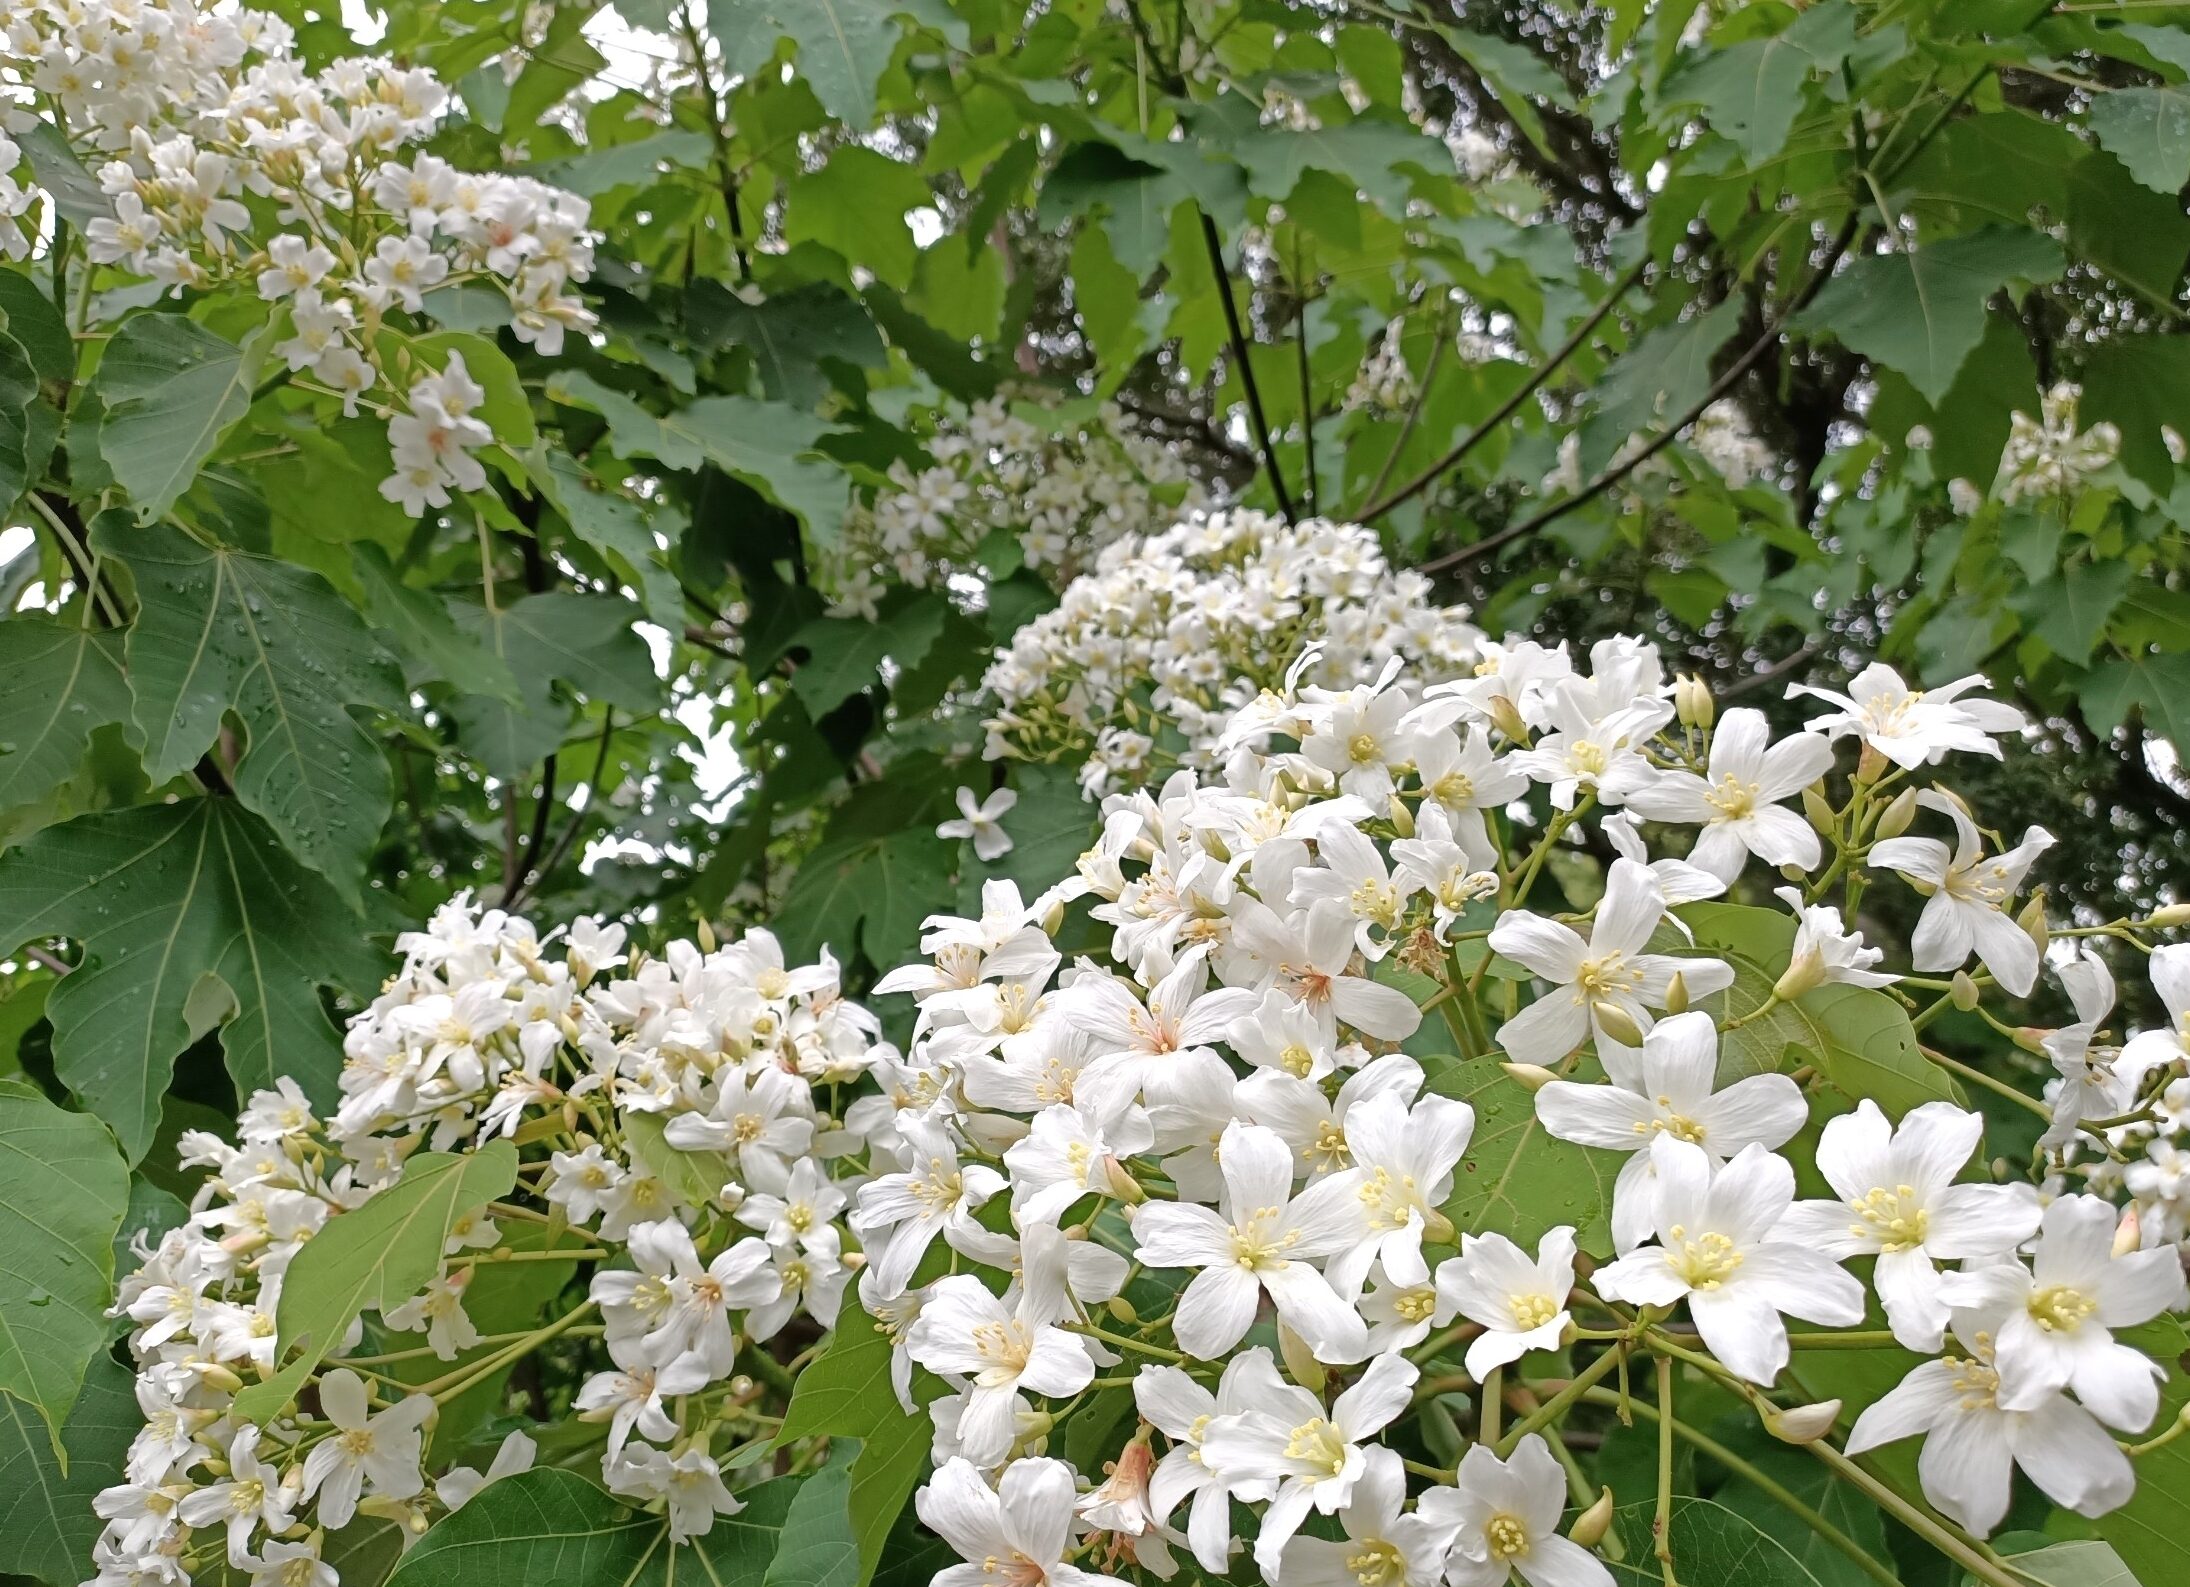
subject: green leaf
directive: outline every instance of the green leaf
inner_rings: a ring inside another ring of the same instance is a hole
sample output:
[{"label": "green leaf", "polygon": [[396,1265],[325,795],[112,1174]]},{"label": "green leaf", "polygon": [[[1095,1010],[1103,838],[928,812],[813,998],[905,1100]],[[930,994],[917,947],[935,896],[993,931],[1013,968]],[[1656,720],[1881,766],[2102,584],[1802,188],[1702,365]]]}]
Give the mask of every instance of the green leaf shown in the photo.
[{"label": "green leaf", "polygon": [[832,117],[859,131],[870,127],[875,119],[877,82],[889,64],[903,33],[896,18],[909,15],[933,24],[961,46],[967,31],[945,6],[901,0],[749,0],[708,15],[733,71],[749,72],[773,58],[778,38],[795,41],[797,70]]},{"label": "green leaf", "polygon": [[127,320],[109,341],[92,382],[91,394],[102,410],[97,433],[97,449],[114,478],[136,505],[141,522],[159,517],[183,494],[225,431],[246,411],[271,339],[263,332],[242,348],[180,314],[148,313]]},{"label": "green leaf", "polygon": [[111,1136],[95,1117],[58,1108],[25,1081],[0,1079],[0,1390],[38,1411],[59,1449],[63,1427],[92,1355],[109,1336],[104,1311],[111,1295],[114,1238],[129,1201],[129,1177]]},{"label": "green leaf", "polygon": [[33,120],[23,129],[10,131],[31,165],[38,187],[50,196],[59,215],[81,227],[93,219],[112,218],[113,205],[93,175],[83,165],[59,129],[49,121]]},{"label": "green leaf", "polygon": [[[849,1512],[858,1543],[859,1571],[835,1577],[845,1587],[861,1587],[872,1575],[895,1520],[929,1465],[929,1419],[925,1414],[905,1414],[890,1381],[891,1344],[886,1336],[855,1308],[846,1307],[840,1327],[826,1350],[799,1375],[776,1445],[819,1435],[860,1439],[859,1452],[850,1465]],[[768,1582],[789,1587],[794,1579],[771,1570]],[[938,1394],[940,1383],[923,1386]]]},{"label": "green leaf", "polygon": [[2179,426],[2190,409],[2190,349],[2179,336],[2146,334],[2111,337],[2089,351],[2085,362],[2083,395],[2079,405],[2079,421],[2087,425],[2103,421],[2114,424],[2121,434],[2121,467],[2158,492],[2169,490],[2176,470],[2161,432],[2164,426]]},{"label": "green leaf", "polygon": [[94,730],[130,719],[129,690],[121,666],[121,636],[84,627],[79,623],[26,613],[0,622],[0,811],[39,802],[83,765]]},{"label": "green leaf", "polygon": [[277,1310],[277,1363],[294,1351],[301,1352],[272,1378],[239,1391],[233,1411],[240,1420],[263,1421],[282,1410],[363,1310],[389,1311],[412,1298],[441,1273],[446,1242],[459,1220],[515,1187],[518,1158],[514,1144],[498,1139],[472,1153],[420,1152],[406,1161],[400,1180],[355,1209],[332,1218],[299,1250],[288,1269]]},{"label": "green leaf", "polygon": [[[1809,1505],[1880,1562],[1891,1561],[1882,1515],[1874,1501],[1834,1475],[1805,1450],[1794,1449],[1771,1438],[1751,1415],[1736,1413],[1714,1430],[1723,1443],[1802,1503]],[[1781,1542],[1822,1587],[1863,1587],[1877,1579],[1810,1529],[1774,1497],[1753,1484],[1737,1478],[1715,1489],[1714,1500]]]},{"label": "green leaf", "polygon": [[740,479],[795,515],[823,544],[833,541],[849,502],[849,485],[841,469],[818,450],[817,443],[838,428],[787,405],[728,395],[704,398],[666,416],[657,416],[580,371],[564,370],[549,378],[548,393],[556,401],[598,412],[609,424],[611,447],[618,457],[652,457],[671,469],[695,470],[708,463]]},{"label": "green leaf", "polygon": [[2139,1581],[2112,1546],[2096,1539],[2077,1539],[2043,1546],[2010,1555],[2014,1572],[2054,1587],[2142,1587]]},{"label": "green leaf", "polygon": [[89,1580],[97,1574],[91,1552],[105,1525],[92,1509],[100,1490],[123,1481],[128,1449],[145,1421],[134,1394],[135,1375],[101,1350],[92,1354],[81,1388],[60,1435],[66,1463],[57,1457],[49,1433],[19,1401],[0,1395],[0,1573],[37,1578],[54,1585]]},{"label": "green leaf", "polygon": [[1032,764],[1016,767],[1012,782],[1019,799],[1002,820],[1014,847],[990,869],[1019,883],[1024,896],[1031,899],[1063,877],[1073,874],[1079,858],[1096,840],[1100,812],[1082,793],[1074,767]]},{"label": "green leaf", "polygon": [[506,780],[520,780],[547,754],[559,750],[570,721],[570,708],[554,696],[553,683],[560,680],[586,697],[649,716],[659,707],[663,690],[647,647],[631,627],[641,612],[622,598],[548,590],[494,610],[469,606],[457,607],[458,623],[475,634],[485,650],[505,663],[519,681],[516,707],[491,698],[466,695],[453,704],[463,744],[491,774]]},{"label": "green leaf", "polygon": [[353,565],[364,596],[364,614],[412,662],[422,677],[447,681],[470,693],[514,703],[518,700],[518,684],[507,663],[455,625],[447,601],[434,592],[405,584],[380,547],[367,541],[352,546]]},{"label": "green leaf", "polygon": [[1856,14],[1849,5],[1828,3],[1810,7],[1781,33],[1705,52],[1696,63],[1681,70],[1663,86],[1667,104],[1699,104],[1714,130],[1738,144],[1752,167],[1781,152],[1802,106],[1803,89],[1813,73],[1835,72],[1856,45]]},{"label": "green leaf", "polygon": [[1433,176],[1450,177],[1454,172],[1450,153],[1440,141],[1425,138],[1419,130],[1408,123],[1364,117],[1311,131],[1259,128],[1231,138],[1231,153],[1246,169],[1252,189],[1258,196],[1279,201],[1289,198],[1309,170],[1320,170],[1340,177],[1376,202],[1393,219],[1405,217],[1413,186],[1402,168],[1414,168]]},{"label": "green leaf", "polygon": [[[1682,1581],[1744,1587],[1821,1587],[1816,1576],[1784,1545],[1750,1519],[1713,1500],[1682,1496],[1674,1500],[1669,1529],[1670,1550]],[[1646,1502],[1622,1505],[1614,1513],[1614,1525],[1624,1547],[1625,1559],[1606,1566],[1621,1587],[1657,1587],[1663,1578],[1654,1554],[1655,1504]]]},{"label": "green leaf", "polygon": [[2124,560],[2078,562],[2030,587],[2019,604],[2033,633],[2064,659],[2080,664],[2087,661],[2106,631],[2109,619],[2138,572]]},{"label": "green leaf", "polygon": [[888,361],[888,348],[861,303],[829,282],[818,282],[750,304],[709,281],[699,281],[687,292],[685,318],[694,340],[712,347],[742,347],[752,359],[765,396],[803,410],[815,409],[832,392],[831,365],[851,369],[881,369]]},{"label": "green leaf", "polygon": [[25,346],[13,336],[0,332],[0,505],[13,505],[31,483],[34,470],[43,473],[43,459],[33,457],[32,412],[39,396],[38,373]]},{"label": "green leaf", "polygon": [[578,538],[602,556],[618,574],[639,591],[648,618],[671,633],[682,631],[683,598],[675,572],[664,563],[648,509],[628,496],[601,483],[565,452],[552,451],[533,475]]},{"label": "green leaf", "polygon": [[57,935],[81,942],[84,960],[48,995],[55,1061],[61,1079],[111,1126],[132,1163],[151,1145],[175,1057],[211,1024],[205,992],[224,992],[232,1014],[221,1033],[228,1069],[245,1094],[290,1074],[321,1104],[334,1099],[340,1041],[320,1002],[322,985],[370,992],[383,972],[383,957],[363,940],[364,924],[321,879],[297,866],[264,823],[230,799],[205,798],[88,814],[42,830],[0,858],[0,937],[6,947]]},{"label": "green leaf", "polygon": [[392,782],[384,754],[350,714],[352,704],[399,711],[405,703],[397,670],[359,614],[319,575],[284,561],[202,543],[169,524],[131,526],[124,515],[110,512],[93,524],[92,546],[130,566],[139,608],[127,640],[127,661],[147,774],[156,784],[189,769],[218,738],[224,713],[232,708],[247,730],[249,745],[235,766],[235,794],[264,818],[297,857],[323,875],[353,904],[358,901],[366,863],[392,805]]},{"label": "green leaf", "polygon": [[2089,124],[2100,145],[2118,158],[2136,179],[2146,187],[2173,196],[2190,180],[2190,85],[2168,84],[2153,87],[2117,88],[2098,94],[2089,113]]},{"label": "green leaf", "polygon": [[1737,295],[1685,321],[1659,327],[1647,333],[1596,382],[1594,408],[1581,430],[1581,466],[1586,473],[1597,473],[1632,436],[1657,430],[1693,405],[1710,386],[1715,356],[1739,331],[1745,307]]},{"label": "green leaf", "polygon": [[934,196],[917,169],[855,144],[839,145],[822,167],[796,178],[785,191],[784,235],[786,243],[814,242],[871,271],[878,278],[901,291],[910,288],[920,253],[904,218],[907,212],[933,203]]},{"label": "green leaf", "polygon": [[885,602],[875,621],[821,617],[804,626],[789,640],[789,647],[804,647],[809,653],[790,680],[806,707],[816,721],[874,681],[885,660],[901,670],[916,666],[940,634],[950,607],[946,599],[935,592],[907,592]]},{"label": "green leaf", "polygon": [[1475,1110],[1475,1128],[1456,1172],[1453,1191],[1441,1210],[1461,1233],[1500,1233],[1532,1249],[1547,1229],[1563,1224],[1575,1226],[1579,1246],[1600,1259],[1612,1254],[1609,1219],[1613,1183],[1624,1161],[1619,1154],[1579,1146],[1550,1136],[1537,1118],[1533,1095],[1488,1060],[1428,1063],[1428,1090],[1468,1102]]},{"label": "green leaf", "polygon": [[1987,298],[2009,282],[2043,283],[2058,278],[2066,264],[2058,243],[2026,230],[1994,227],[1903,251],[1863,258],[1836,276],[1794,323],[1797,329],[1827,331],[1851,349],[1905,375],[1926,400],[1936,404],[1947,394],[1963,361],[1983,336]]},{"label": "green leaf", "polygon": [[684,1204],[699,1209],[713,1206],[730,1175],[720,1155],[686,1151],[669,1145],[665,1138],[666,1121],[657,1114],[630,1112],[622,1120],[626,1141],[636,1159]]},{"label": "green leaf", "polygon": [[562,1587],[670,1587],[681,1580],[689,1587],[753,1587],[775,1556],[797,1495],[815,1478],[778,1478],[739,1493],[744,1509],[718,1520],[704,1537],[679,1548],[668,1543],[666,1519],[619,1500],[585,1477],[557,1467],[538,1467],[491,1483],[464,1506],[435,1524],[409,1550],[388,1579],[387,1587]]},{"label": "green leaf", "polygon": [[668,130],[624,142],[588,148],[584,152],[540,165],[532,173],[542,182],[592,198],[618,187],[651,185],[665,167],[706,169],[716,147],[709,133],[693,130]]},{"label": "green leaf", "polygon": [[870,1572],[862,1570],[860,1545],[851,1508],[853,1473],[851,1466],[832,1463],[801,1484],[786,1516],[779,1546],[763,1577],[762,1587],[860,1587]]}]

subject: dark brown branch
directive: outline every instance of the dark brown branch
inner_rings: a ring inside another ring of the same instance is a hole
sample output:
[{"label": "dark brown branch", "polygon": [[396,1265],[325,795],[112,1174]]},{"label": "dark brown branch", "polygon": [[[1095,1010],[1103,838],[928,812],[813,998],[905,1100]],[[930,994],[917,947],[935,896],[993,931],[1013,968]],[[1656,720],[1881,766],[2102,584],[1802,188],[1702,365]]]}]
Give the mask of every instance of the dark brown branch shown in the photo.
[{"label": "dark brown branch", "polygon": [[1220,235],[1210,215],[1197,209],[1204,243],[1216,287],[1223,304],[1229,344],[1248,407],[1250,421],[1281,516],[1290,524],[1298,522],[1297,510],[1283,480],[1249,353],[1248,344],[1233,293]]}]

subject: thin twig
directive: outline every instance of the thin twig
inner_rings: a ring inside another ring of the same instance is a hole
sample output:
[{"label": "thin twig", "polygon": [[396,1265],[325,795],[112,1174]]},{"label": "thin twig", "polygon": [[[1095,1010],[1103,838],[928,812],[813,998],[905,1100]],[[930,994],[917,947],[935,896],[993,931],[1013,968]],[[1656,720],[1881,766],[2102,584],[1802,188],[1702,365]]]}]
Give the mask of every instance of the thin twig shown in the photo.
[{"label": "thin twig", "polygon": [[1313,511],[1320,502],[1313,428],[1315,416],[1306,320],[1310,302],[1301,270],[1299,228],[1294,227],[1294,286],[1299,298],[1295,322],[1295,335],[1305,463],[1305,504]]},{"label": "thin twig", "polygon": [[1529,378],[1473,430],[1421,474],[1388,496],[1361,509],[1359,521],[1369,522],[1418,495],[1495,432],[1562,367],[1645,274],[1649,261],[1646,256],[1612,284],[1606,296]]},{"label": "thin twig", "polygon": [[[535,880],[543,882],[560,866],[573,844],[584,819],[586,808],[573,810],[569,821],[543,863],[528,868],[528,874],[504,901],[505,909],[522,902]],[[604,771],[614,727],[612,709],[605,716],[596,760],[592,770],[581,786],[587,791],[586,809],[590,808],[593,794]]]},{"label": "thin twig", "polygon": [[1243,326],[1232,291],[1230,276],[1224,257],[1222,241],[1212,217],[1197,209],[1205,248],[1219,296],[1222,300],[1229,344],[1249,410],[1250,421],[1281,516],[1290,524],[1298,522],[1297,510],[1283,480],[1252,365]]}]

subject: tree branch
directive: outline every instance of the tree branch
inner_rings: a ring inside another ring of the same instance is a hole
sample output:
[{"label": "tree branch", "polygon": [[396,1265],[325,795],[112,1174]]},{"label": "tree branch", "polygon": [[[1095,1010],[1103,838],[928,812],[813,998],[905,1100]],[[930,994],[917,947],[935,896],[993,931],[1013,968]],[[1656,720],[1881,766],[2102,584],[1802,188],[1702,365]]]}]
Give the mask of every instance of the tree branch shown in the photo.
[{"label": "tree branch", "polygon": [[1249,411],[1250,421],[1281,516],[1290,524],[1298,522],[1297,510],[1283,480],[1252,365],[1240,315],[1232,293],[1230,275],[1224,259],[1222,240],[1211,217],[1196,206],[1206,252],[1223,306],[1233,361],[1238,372]]}]

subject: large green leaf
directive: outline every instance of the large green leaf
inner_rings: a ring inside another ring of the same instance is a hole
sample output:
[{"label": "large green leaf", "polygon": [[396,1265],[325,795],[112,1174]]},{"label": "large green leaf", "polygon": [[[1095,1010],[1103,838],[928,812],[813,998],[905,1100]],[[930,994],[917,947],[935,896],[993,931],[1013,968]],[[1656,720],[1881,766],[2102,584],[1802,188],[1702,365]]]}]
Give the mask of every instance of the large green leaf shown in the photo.
[{"label": "large green leaf", "polygon": [[[31,410],[39,395],[38,373],[29,350],[15,337],[0,331],[0,504],[13,505],[31,482],[34,465]],[[36,465],[42,473],[42,461]]]},{"label": "large green leaf", "polygon": [[1981,231],[1860,259],[1832,279],[1794,323],[1798,329],[1827,331],[1851,349],[1903,374],[1926,399],[1936,405],[1948,392],[1963,361],[1983,336],[1987,298],[2010,282],[2043,283],[2059,277],[2066,265],[2060,245],[2043,235],[2022,229],[1991,227]]},{"label": "large green leaf", "polygon": [[804,626],[789,640],[789,647],[803,647],[808,654],[790,680],[811,715],[816,721],[874,681],[883,663],[891,662],[902,672],[917,666],[941,633],[950,609],[946,598],[934,592],[896,591],[873,621],[822,617]]},{"label": "large green leaf", "polygon": [[2090,127],[2101,145],[2118,158],[2141,184],[2174,197],[2190,179],[2190,87],[2179,83],[2149,87],[2115,89],[2098,94],[2089,113]]},{"label": "large green leaf", "polygon": [[100,1490],[122,1481],[128,1448],[145,1421],[134,1394],[134,1374],[102,1351],[93,1353],[59,1439],[66,1461],[58,1457],[48,1430],[22,1403],[0,1394],[0,1573],[36,1578],[57,1587],[94,1578],[92,1550],[104,1524],[92,1508]]},{"label": "large green leaf", "polygon": [[[890,1379],[891,1343],[857,1308],[846,1307],[839,1330],[827,1349],[799,1375],[776,1444],[822,1435],[860,1440],[859,1452],[850,1465],[849,1511],[858,1546],[858,1571],[829,1578],[833,1587],[861,1587],[872,1575],[894,1522],[929,1466],[930,1424],[925,1413],[907,1414],[899,1404]],[[772,1587],[795,1587],[788,1577],[779,1582],[771,1572]],[[940,1394],[941,1384],[925,1383],[924,1388]],[[830,1564],[833,1553],[814,1562]]]},{"label": "large green leaf", "polygon": [[130,695],[121,664],[121,636],[70,621],[28,614],[0,621],[0,811],[37,802],[73,775],[85,759],[94,730],[130,719]]},{"label": "large green leaf", "polygon": [[1773,37],[1748,40],[1706,52],[1663,85],[1666,102],[1698,104],[1715,130],[1738,144],[1753,167],[1782,150],[1802,106],[1804,85],[1814,73],[1836,71],[1856,45],[1856,13],[1850,5],[1833,0],[1802,12],[1788,28]]},{"label": "large green leaf", "polygon": [[2121,462],[2124,469],[2163,494],[2170,487],[2176,468],[2162,433],[2164,427],[2178,426],[2190,408],[2190,350],[2179,336],[2150,334],[2113,337],[2091,350],[2085,363],[2083,396],[2078,409],[2080,423],[2114,423],[2121,436]]},{"label": "large green leaf", "polygon": [[121,514],[103,514],[93,526],[93,547],[126,563],[134,576],[139,610],[126,642],[130,681],[148,776],[161,782],[191,767],[218,738],[224,713],[233,710],[246,729],[249,744],[234,766],[236,796],[265,819],[295,855],[324,876],[352,904],[359,900],[366,863],[392,804],[392,783],[385,755],[351,715],[352,705],[399,711],[405,705],[398,671],[363,618],[319,575],[290,563],[202,542],[168,524],[133,526]]},{"label": "large green leaf", "polygon": [[[2127,1504],[2093,1522],[2093,1529],[2113,1547],[2120,1558],[2146,1587],[2190,1581],[2190,1440],[2176,1440],[2136,1459],[2137,1487]],[[2125,1334],[2125,1339],[2168,1368],[2159,1413],[2152,1427],[2161,1431],[2190,1409],[2190,1369],[2183,1364],[2190,1355],[2190,1333],[2178,1318],[2165,1318]]]},{"label": "large green leaf", "polygon": [[441,1520],[412,1546],[389,1579],[388,1587],[658,1587],[683,1581],[690,1587],[757,1587],[784,1542],[785,1525],[802,1490],[814,1479],[779,1478],[740,1493],[744,1509],[718,1520],[704,1537],[681,1547],[668,1542],[666,1518],[632,1507],[576,1472],[543,1466],[490,1484],[461,1509]]},{"label": "large green leaf", "polygon": [[186,490],[226,429],[247,410],[271,340],[263,333],[246,346],[237,345],[179,314],[147,313],[126,321],[106,346],[91,388],[102,410],[98,434],[98,452],[144,521],[159,517]]},{"label": "large green leaf", "polygon": [[[1817,1577],[1780,1541],[1748,1518],[1713,1500],[1682,1496],[1674,1500],[1669,1531],[1670,1551],[1682,1582],[1745,1587],[1821,1587]],[[1606,1564],[1621,1587],[1656,1587],[1664,1579],[1654,1553],[1654,1503],[1623,1504],[1614,1513],[1614,1527],[1624,1546],[1624,1560]]]},{"label": "large green leaf", "polygon": [[825,944],[848,956],[857,940],[874,965],[896,965],[916,949],[920,922],[947,893],[951,851],[927,827],[825,840],[802,862],[773,924],[788,952],[802,962],[812,959]]},{"label": "large green leaf", "polygon": [[858,264],[900,292],[911,287],[920,251],[904,217],[910,211],[932,203],[934,195],[916,168],[856,144],[838,146],[825,164],[793,181],[785,195],[784,237],[790,245],[811,241],[836,253],[849,264]]},{"label": "large green leaf", "polygon": [[457,1222],[516,1185],[517,1148],[506,1140],[497,1140],[473,1153],[421,1152],[407,1160],[400,1180],[355,1210],[330,1219],[297,1253],[288,1269],[277,1310],[277,1362],[299,1351],[275,1376],[238,1393],[234,1413],[239,1419],[262,1421],[277,1413],[296,1393],[325,1355],[339,1346],[350,1324],[367,1308],[385,1313],[412,1298],[441,1272],[447,1240]]},{"label": "large green leaf", "polygon": [[1504,1074],[1495,1061],[1432,1060],[1426,1064],[1429,1091],[1467,1101],[1475,1110],[1475,1125],[1467,1151],[1456,1169],[1452,1193],[1441,1209],[1460,1233],[1500,1233],[1532,1249],[1547,1229],[1563,1224],[1575,1226],[1579,1246],[1600,1259],[1611,1255],[1609,1217],[1613,1185],[1623,1161],[1620,1155],[1552,1138],[1537,1118],[1533,1093]]},{"label": "large green leaf", "polygon": [[354,572],[363,594],[363,610],[367,618],[408,659],[419,676],[446,681],[466,692],[515,704],[518,698],[518,684],[506,661],[487,650],[474,635],[462,631],[453,620],[447,600],[435,592],[406,584],[380,547],[366,541],[352,547]]},{"label": "large green leaf", "polygon": [[871,1563],[863,1570],[861,1544],[855,1530],[853,1466],[832,1463],[800,1485],[786,1515],[777,1552],[767,1568],[761,1587],[861,1587],[871,1572]]},{"label": "large green leaf", "polygon": [[652,715],[664,692],[645,643],[632,628],[643,614],[638,607],[617,597],[549,590],[494,609],[458,605],[457,618],[487,653],[504,664],[518,682],[516,704],[482,695],[464,694],[453,707],[465,748],[495,777],[516,782],[561,745],[572,716],[568,703],[557,698],[553,685],[559,681],[585,697],[637,714]]},{"label": "large green leaf", "polygon": [[23,1401],[43,1417],[56,1445],[91,1356],[108,1336],[103,1312],[110,1298],[114,1239],[129,1201],[129,1175],[109,1132],[92,1116],[62,1110],[21,1080],[0,1080],[0,1391]]},{"label": "large green leaf", "polygon": [[549,378],[548,392],[555,401],[594,411],[609,423],[611,449],[621,458],[650,457],[675,470],[695,470],[709,464],[740,479],[795,515],[816,537],[826,541],[835,537],[850,497],[845,473],[818,450],[817,443],[836,427],[788,405],[733,395],[708,396],[666,415],[654,415],[627,396],[578,371],[565,370]]},{"label": "large green leaf", "polygon": [[1280,201],[1290,197],[1306,173],[1314,169],[1336,175],[1377,203],[1394,219],[1406,215],[1412,189],[1409,168],[1449,176],[1452,170],[1451,155],[1440,142],[1424,138],[1418,129],[1403,122],[1365,117],[1310,131],[1259,128],[1230,140],[1232,153],[1245,168],[1256,195]]},{"label": "large green leaf", "polygon": [[207,798],[89,814],[42,830],[0,859],[0,936],[6,947],[59,935],[80,941],[84,959],[48,996],[56,1065],[63,1081],[113,1128],[131,1162],[143,1155],[158,1127],[161,1101],[177,1054],[219,1020],[228,1067],[241,1091],[270,1086],[288,1074],[321,1103],[333,1100],[340,1041],[320,1002],[322,985],[368,993],[383,973],[384,958],[363,940],[364,924],[320,879],[298,866],[262,822],[230,799]]},{"label": "large green leaf", "polygon": [[710,11],[709,20],[733,71],[750,72],[773,58],[779,38],[795,42],[797,68],[829,115],[860,131],[872,125],[876,109],[876,86],[903,35],[898,17],[914,17],[935,27],[962,46],[967,32],[945,5],[928,0],[747,0]]}]

